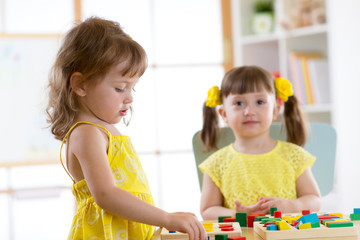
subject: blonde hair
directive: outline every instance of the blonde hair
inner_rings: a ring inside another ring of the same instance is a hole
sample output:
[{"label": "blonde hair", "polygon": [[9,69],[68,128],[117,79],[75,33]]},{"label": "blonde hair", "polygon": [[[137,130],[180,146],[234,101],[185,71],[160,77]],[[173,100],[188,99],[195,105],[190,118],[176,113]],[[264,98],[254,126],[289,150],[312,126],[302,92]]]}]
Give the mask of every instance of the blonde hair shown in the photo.
[{"label": "blonde hair", "polygon": [[147,57],[145,51],[141,46],[122,30],[119,24],[115,22],[95,17],[91,17],[71,29],[67,34],[59,50],[54,64],[49,75],[49,101],[46,110],[48,117],[47,121],[50,125],[51,131],[54,135],[56,139],[62,140],[70,128],[72,124],[79,106],[77,100],[76,95],[73,91],[70,84],[70,78],[73,73],[79,72],[84,76],[83,80],[95,85],[100,77],[106,74],[112,66],[119,64],[123,64],[122,74],[129,77],[142,76],[147,67]]},{"label": "blonde hair", "polygon": [[[277,98],[276,94],[274,77],[267,71],[257,66],[243,66],[241,67],[233,68],[225,74],[221,86],[221,98],[223,103],[225,98],[231,94],[241,94],[258,91],[258,90],[265,89],[268,93],[272,94]],[[302,146],[306,143],[307,135],[306,122],[301,110],[297,99],[295,95],[292,95],[284,105],[284,119],[287,136],[287,141],[298,145]],[[210,151],[217,148],[217,143],[219,136],[219,131],[218,116],[215,108],[207,107],[204,102],[203,109],[203,127],[201,133],[201,138],[206,147],[207,151]]]}]

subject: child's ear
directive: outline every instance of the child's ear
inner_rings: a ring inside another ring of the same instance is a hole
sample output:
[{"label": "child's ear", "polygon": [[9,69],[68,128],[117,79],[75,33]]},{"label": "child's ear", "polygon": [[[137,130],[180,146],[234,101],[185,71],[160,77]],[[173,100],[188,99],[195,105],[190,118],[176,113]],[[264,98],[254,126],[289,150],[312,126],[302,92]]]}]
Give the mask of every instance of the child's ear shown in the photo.
[{"label": "child's ear", "polygon": [[276,103],[273,111],[273,121],[277,120],[278,118],[279,113],[282,105],[278,103]]},{"label": "child's ear", "polygon": [[228,122],[227,115],[225,110],[223,106],[220,106],[217,110],[219,114],[222,118],[225,123],[227,124]]},{"label": "child's ear", "polygon": [[86,92],[83,79],[83,75],[79,72],[76,72],[72,74],[70,78],[70,85],[72,89],[77,95],[82,97],[86,96]]}]

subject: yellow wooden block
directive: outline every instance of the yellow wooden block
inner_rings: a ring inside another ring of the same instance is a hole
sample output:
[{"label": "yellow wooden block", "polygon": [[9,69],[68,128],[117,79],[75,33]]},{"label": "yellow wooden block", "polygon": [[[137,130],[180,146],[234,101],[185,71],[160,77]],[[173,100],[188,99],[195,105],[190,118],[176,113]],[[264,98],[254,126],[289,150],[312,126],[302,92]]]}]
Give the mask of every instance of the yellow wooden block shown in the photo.
[{"label": "yellow wooden block", "polygon": [[296,215],[296,220],[297,220],[303,216],[304,215]]},{"label": "yellow wooden block", "polygon": [[307,229],[311,228],[311,224],[312,223],[309,222],[299,225],[299,229]]},{"label": "yellow wooden block", "polygon": [[290,230],[291,228],[289,224],[287,222],[283,221],[276,221],[276,225],[277,225],[279,230]]},{"label": "yellow wooden block", "polygon": [[343,218],[343,214],[341,213],[329,213],[329,215],[334,215],[340,217],[338,218]]},{"label": "yellow wooden block", "polygon": [[349,220],[345,219],[341,219],[343,218],[339,219],[334,219],[334,222],[349,222]]},{"label": "yellow wooden block", "polygon": [[201,224],[205,227],[206,226],[213,226],[213,223],[211,222],[204,222]]},{"label": "yellow wooden block", "polygon": [[289,216],[283,216],[282,219],[283,220],[289,223],[291,223],[291,217]]}]

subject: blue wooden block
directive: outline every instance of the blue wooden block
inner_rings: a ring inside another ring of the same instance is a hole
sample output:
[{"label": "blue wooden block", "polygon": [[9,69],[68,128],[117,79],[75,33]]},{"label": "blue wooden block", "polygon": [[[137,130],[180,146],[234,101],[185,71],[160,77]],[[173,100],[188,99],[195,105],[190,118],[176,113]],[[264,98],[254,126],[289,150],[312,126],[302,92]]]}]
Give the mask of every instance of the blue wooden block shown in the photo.
[{"label": "blue wooden block", "polygon": [[170,231],[168,232],[170,233],[176,233],[176,231],[172,231],[174,230]]},{"label": "blue wooden block", "polygon": [[298,221],[302,221],[304,223],[308,223],[308,222],[312,223],[319,222],[319,219],[317,214],[315,213],[310,214],[304,215],[298,219]]},{"label": "blue wooden block", "polygon": [[271,225],[267,225],[266,228],[268,230],[273,231],[277,231],[278,229],[277,225],[273,224],[269,224]]},{"label": "blue wooden block", "polygon": [[360,214],[360,208],[354,208],[354,213],[356,214]]}]

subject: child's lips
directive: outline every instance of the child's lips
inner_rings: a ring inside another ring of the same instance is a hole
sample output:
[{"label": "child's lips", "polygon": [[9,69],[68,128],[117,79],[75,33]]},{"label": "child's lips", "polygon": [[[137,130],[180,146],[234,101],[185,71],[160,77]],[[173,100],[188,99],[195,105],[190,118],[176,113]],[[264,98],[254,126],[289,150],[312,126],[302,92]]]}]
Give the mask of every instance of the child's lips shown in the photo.
[{"label": "child's lips", "polygon": [[126,116],[127,114],[128,109],[124,110],[121,110],[120,113],[122,116]]},{"label": "child's lips", "polygon": [[244,124],[250,125],[258,123],[257,121],[251,121],[253,120],[249,121],[245,121]]}]

